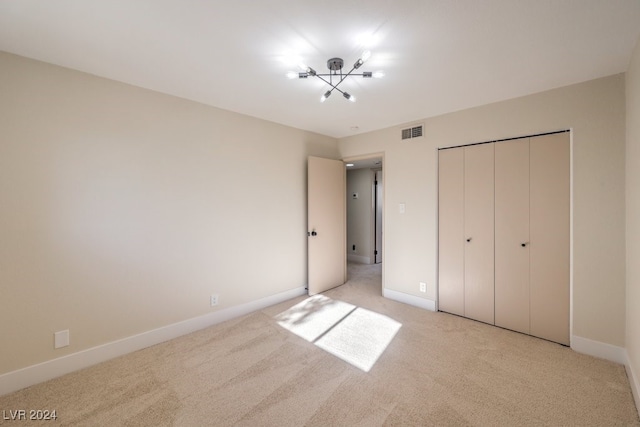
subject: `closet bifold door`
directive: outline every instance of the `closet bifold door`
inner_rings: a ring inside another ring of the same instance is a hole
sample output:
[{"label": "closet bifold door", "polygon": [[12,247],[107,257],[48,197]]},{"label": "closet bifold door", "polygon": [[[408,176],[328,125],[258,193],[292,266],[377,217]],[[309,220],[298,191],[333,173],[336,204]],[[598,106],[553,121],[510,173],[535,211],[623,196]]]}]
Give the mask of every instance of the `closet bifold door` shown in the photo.
[{"label": "closet bifold door", "polygon": [[466,317],[494,325],[494,147],[495,143],[489,143],[465,147],[464,152],[464,300],[464,312]]},{"label": "closet bifold door", "polygon": [[530,333],[530,305],[529,258],[530,241],[529,230],[529,184],[529,137],[511,141],[497,143],[495,147],[495,325],[523,333]]},{"label": "closet bifold door", "polygon": [[439,150],[439,167],[438,171],[439,179],[438,201],[439,205],[438,223],[439,253],[438,310],[454,314],[464,316],[464,218],[464,148],[459,148]]},{"label": "closet bifold door", "polygon": [[569,263],[570,179],[570,157],[569,132],[531,138],[530,144],[530,231],[531,239],[530,254],[531,318],[530,331],[532,335],[567,345],[569,345]]}]

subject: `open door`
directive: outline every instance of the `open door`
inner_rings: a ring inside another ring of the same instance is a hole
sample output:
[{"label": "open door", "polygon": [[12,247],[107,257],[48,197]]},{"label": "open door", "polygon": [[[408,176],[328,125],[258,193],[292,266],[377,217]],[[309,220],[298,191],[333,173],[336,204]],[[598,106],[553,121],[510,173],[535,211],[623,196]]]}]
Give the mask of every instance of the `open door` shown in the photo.
[{"label": "open door", "polygon": [[308,292],[310,296],[344,284],[346,280],[346,178],[345,166],[342,161],[313,157],[308,157]]}]

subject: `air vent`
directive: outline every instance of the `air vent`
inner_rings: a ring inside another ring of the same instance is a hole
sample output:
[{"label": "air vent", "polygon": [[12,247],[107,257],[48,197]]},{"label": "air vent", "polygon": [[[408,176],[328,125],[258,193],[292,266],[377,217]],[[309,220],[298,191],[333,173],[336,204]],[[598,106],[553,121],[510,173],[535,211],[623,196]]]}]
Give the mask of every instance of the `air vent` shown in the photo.
[{"label": "air vent", "polygon": [[418,125],[420,126],[415,126],[410,128],[402,129],[401,134],[401,136],[402,140],[403,140],[422,137],[423,135],[423,125]]}]

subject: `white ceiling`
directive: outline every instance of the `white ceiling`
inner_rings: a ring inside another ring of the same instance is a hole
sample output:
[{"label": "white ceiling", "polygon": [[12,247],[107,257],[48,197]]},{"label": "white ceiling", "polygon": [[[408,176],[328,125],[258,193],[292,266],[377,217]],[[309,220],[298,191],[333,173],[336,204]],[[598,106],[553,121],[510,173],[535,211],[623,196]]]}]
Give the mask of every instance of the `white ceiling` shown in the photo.
[{"label": "white ceiling", "polygon": [[[340,137],[365,132],[626,71],[635,42],[640,35],[640,0],[327,0],[320,2],[301,0],[0,0],[0,50],[33,58],[329,136]],[[360,70],[386,72],[384,80],[351,78],[340,86],[358,98],[354,104],[335,94],[322,105],[318,100],[327,88],[319,79],[285,79],[286,71],[297,70],[296,64],[286,64],[284,58],[296,56],[319,72],[326,72],[326,60],[337,55],[351,65],[364,49],[359,37],[374,34],[376,41],[369,46],[373,56]]]}]

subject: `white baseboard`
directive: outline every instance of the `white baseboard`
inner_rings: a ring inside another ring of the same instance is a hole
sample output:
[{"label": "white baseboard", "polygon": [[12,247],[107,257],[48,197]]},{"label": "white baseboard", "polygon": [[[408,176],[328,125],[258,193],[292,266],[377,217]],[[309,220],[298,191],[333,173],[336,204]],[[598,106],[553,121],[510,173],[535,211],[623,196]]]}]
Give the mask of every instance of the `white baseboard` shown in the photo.
[{"label": "white baseboard", "polygon": [[631,387],[637,410],[640,417],[640,378],[635,374],[637,374],[631,365],[629,359],[628,354],[625,350],[625,355],[627,360],[625,364],[625,367],[627,374]]},{"label": "white baseboard", "polygon": [[383,296],[386,298],[421,308],[431,311],[436,311],[435,301],[423,298],[418,297],[408,294],[388,289],[383,289]]},{"label": "white baseboard", "polygon": [[574,335],[571,335],[570,346],[574,351],[615,362],[621,364],[625,365],[627,362],[626,350],[624,348],[601,342],[592,340]]},{"label": "white baseboard", "polygon": [[630,363],[627,350],[624,348],[573,335],[571,337],[571,348],[575,351],[592,356],[597,357],[618,363],[624,365],[630,384],[636,407],[640,417],[640,380]]},{"label": "white baseboard", "polygon": [[348,254],[347,256],[347,260],[348,262],[352,262],[364,264],[371,264],[370,259],[370,257],[361,256],[352,254]]},{"label": "white baseboard", "polygon": [[0,396],[103,362],[107,360],[139,350],[225,321],[230,320],[290,299],[307,294],[306,288],[301,287],[260,299],[183,321],[78,352],[0,375]]}]

